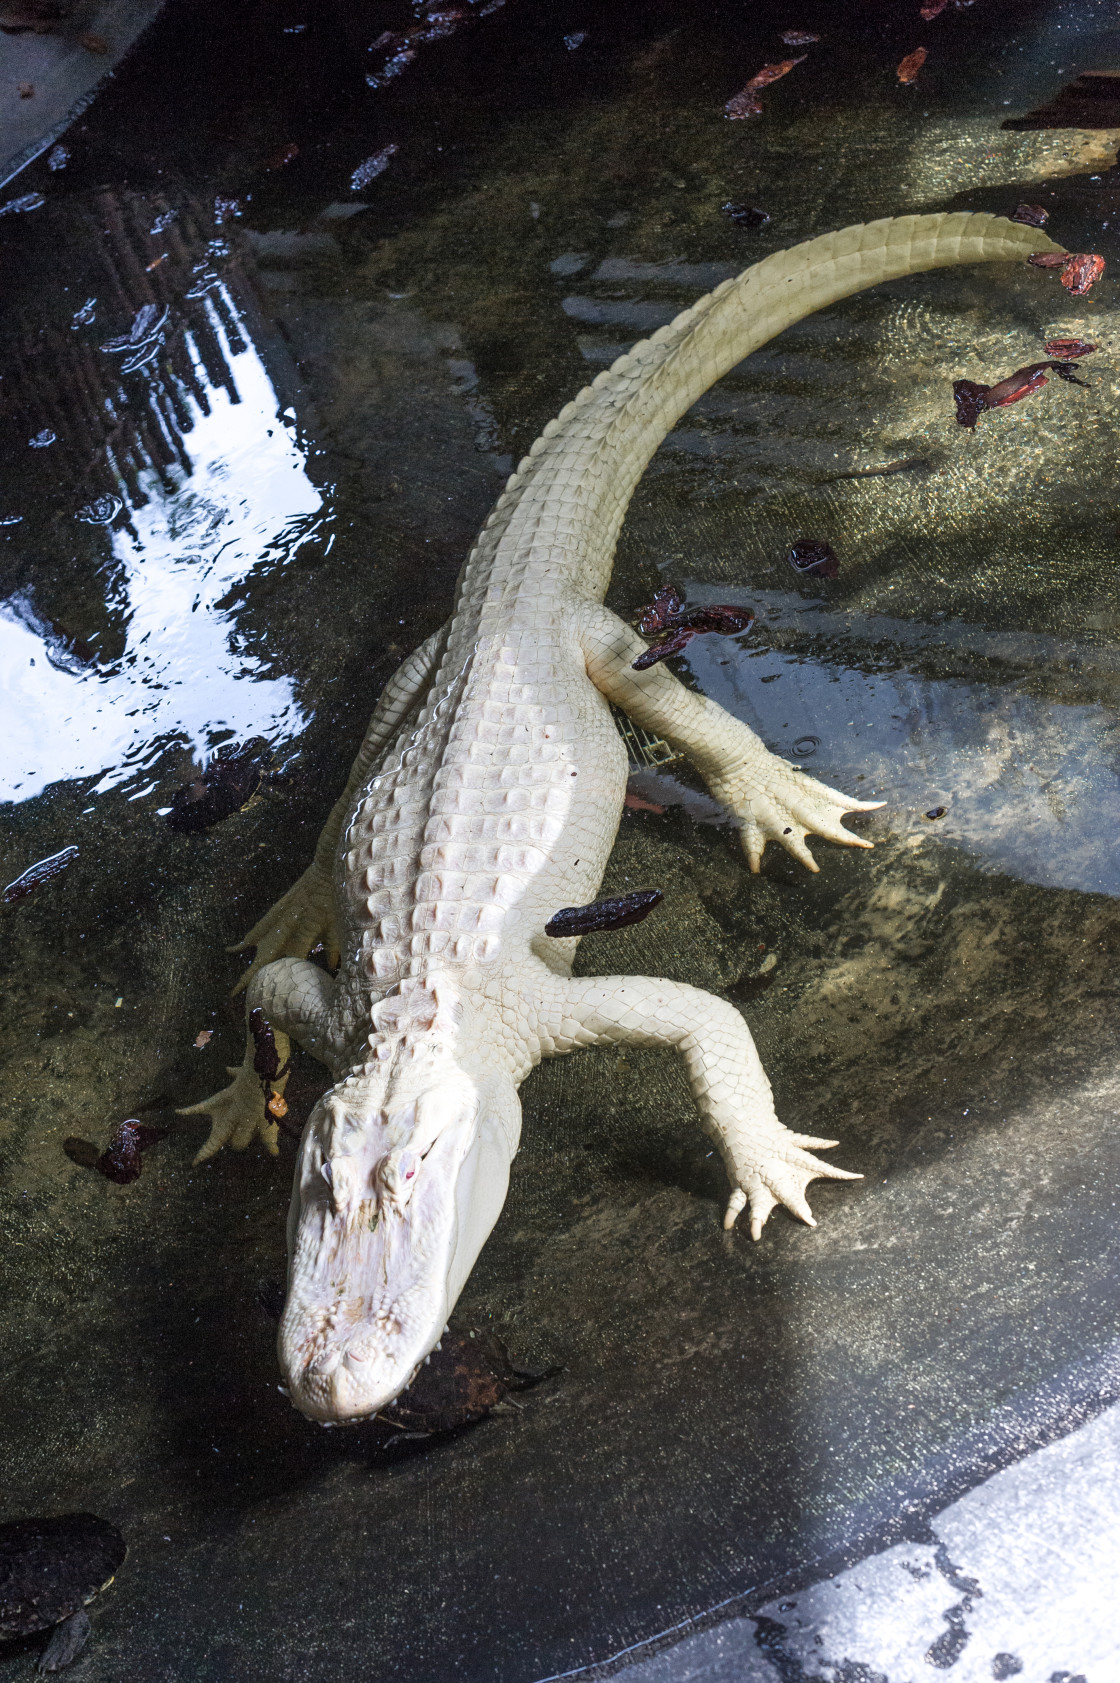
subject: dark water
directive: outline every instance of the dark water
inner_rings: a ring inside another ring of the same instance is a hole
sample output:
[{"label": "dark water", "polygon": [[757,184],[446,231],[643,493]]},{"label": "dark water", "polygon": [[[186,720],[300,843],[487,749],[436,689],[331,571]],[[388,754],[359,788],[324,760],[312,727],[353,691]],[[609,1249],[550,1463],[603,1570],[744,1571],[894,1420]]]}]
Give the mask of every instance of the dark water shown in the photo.
[{"label": "dark water", "polygon": [[[84,1680],[399,1678],[524,1682],[604,1660],[718,1604],[749,1605],[909,1511],[919,1512],[1109,1396],[1117,1323],[1116,1156],[1117,738],[1116,280],[1077,300],[1036,270],[943,271],[882,287],[802,323],[743,364],[686,417],[652,463],[626,522],[610,601],[629,616],[669,579],[695,604],[734,601],[757,613],[749,636],[695,641],[681,670],[826,782],[885,800],[871,857],[817,845],[819,878],[774,855],[753,883],[723,818],[681,765],[639,773],[633,788],[665,813],[627,812],[602,893],[656,883],[666,902],[646,924],[586,940],[580,965],[666,974],[726,993],[746,1011],[788,1123],[832,1136],[863,1184],[814,1188],[815,1233],[777,1213],[760,1245],[719,1231],[723,1181],[668,1054],[601,1052],[545,1068],[525,1086],[525,1139],[505,1214],[462,1300],[460,1322],[497,1326],[519,1358],[565,1369],[500,1419],[427,1447],[311,1428],[277,1394],[267,1287],[280,1277],[292,1143],[190,1168],[204,1132],[173,1111],[213,1090],[241,1050],[232,944],[305,866],[384,678],[446,616],[458,567],[507,474],[551,414],[621,351],[758,256],[837,226],[900,212],[1042,203],[1067,247],[1120,259],[1117,132],[1001,130],[1083,69],[1115,68],[1120,44],[1107,4],[977,4],[923,26],[909,7],[512,1],[472,6],[383,85],[382,31],[417,27],[410,5],[173,4],[69,137],[66,169],[37,165],[12,187],[46,203],[0,221],[0,782],[2,882],[76,848],[1,909],[4,1095],[0,1137],[3,1517],[90,1508],[122,1527],[132,1550],[95,1616]],[[965,432],[952,420],[952,379],[1001,379],[1057,332],[1098,341],[1086,392],[1059,384]],[[249,745],[263,766],[219,823],[184,835],[166,817],[222,748]],[[63,1153],[69,1135],[103,1145],[124,1116],[169,1129],[131,1185],[116,1186]],[[810,55],[765,94],[761,119],[728,123],[721,108],[762,62]],[[784,554],[805,535],[832,543],[840,576],[798,579]],[[922,41],[931,51],[916,87],[900,88],[893,67]],[[760,206],[772,220],[751,231],[720,211],[727,200]],[[322,1077],[307,1061],[289,1092],[306,1109]],[[777,31],[815,29],[820,46],[784,49]],[[0,1676],[22,1674],[29,1655],[0,1650]]]}]

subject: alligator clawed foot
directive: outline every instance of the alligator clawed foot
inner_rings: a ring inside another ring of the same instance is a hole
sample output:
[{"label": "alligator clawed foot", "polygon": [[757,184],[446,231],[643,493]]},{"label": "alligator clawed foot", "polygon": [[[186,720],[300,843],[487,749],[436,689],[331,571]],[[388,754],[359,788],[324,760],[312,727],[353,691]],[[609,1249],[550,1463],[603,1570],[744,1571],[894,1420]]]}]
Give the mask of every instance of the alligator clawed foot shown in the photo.
[{"label": "alligator clawed foot", "polygon": [[[245,1150],[257,1135],[272,1155],[279,1153],[277,1124],[268,1114],[260,1079],[248,1061],[240,1066],[227,1066],[227,1073],[235,1078],[230,1085],[206,1100],[178,1110],[179,1116],[208,1115],[211,1119],[211,1132],[195,1158],[193,1164],[197,1165],[216,1155],[227,1143],[233,1150]],[[287,1079],[286,1074],[270,1085],[277,1091],[282,1091]]]},{"label": "alligator clawed foot", "polygon": [[806,1146],[829,1150],[839,1142],[793,1134],[778,1153],[765,1162],[753,1166],[744,1174],[730,1196],[724,1219],[724,1228],[731,1230],[739,1214],[749,1203],[751,1238],[758,1241],[770,1212],[780,1203],[809,1226],[815,1226],[816,1222],[805,1196],[806,1187],[815,1178],[854,1180],[863,1176],[826,1163],[802,1148]]}]

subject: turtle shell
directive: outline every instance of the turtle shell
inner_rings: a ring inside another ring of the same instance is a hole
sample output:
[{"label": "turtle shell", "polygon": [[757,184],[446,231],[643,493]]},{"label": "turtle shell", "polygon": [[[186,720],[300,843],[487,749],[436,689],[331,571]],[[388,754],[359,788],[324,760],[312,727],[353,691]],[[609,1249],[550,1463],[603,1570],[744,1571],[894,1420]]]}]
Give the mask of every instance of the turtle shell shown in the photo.
[{"label": "turtle shell", "polygon": [[0,1525],[0,1637],[22,1637],[54,1625],[76,1612],[112,1580],[127,1551],[123,1536],[113,1525],[87,1512],[48,1517],[23,1519]]}]

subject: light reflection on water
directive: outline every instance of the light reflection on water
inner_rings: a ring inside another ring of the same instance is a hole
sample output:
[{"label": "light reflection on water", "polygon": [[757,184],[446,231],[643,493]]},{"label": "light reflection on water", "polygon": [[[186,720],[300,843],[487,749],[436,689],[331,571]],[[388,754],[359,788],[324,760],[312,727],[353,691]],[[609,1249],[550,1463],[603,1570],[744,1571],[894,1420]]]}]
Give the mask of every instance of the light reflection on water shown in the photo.
[{"label": "light reflection on water", "polygon": [[[265,662],[246,648],[222,599],[260,563],[291,555],[320,530],[326,518],[323,497],[307,476],[304,453],[283,415],[265,367],[248,337],[232,343],[218,310],[207,300],[207,316],[233,376],[238,403],[225,388],[211,383],[189,333],[186,347],[210,401],[207,414],[182,386],[179,397],[191,416],[189,473],[174,467],[161,478],[154,468],[139,475],[146,501],[110,534],[113,559],[106,562],[111,603],[128,632],[124,652],[109,665],[86,664],[65,652],[23,594],[0,603],[0,711],[6,722],[0,741],[0,801],[25,801],[58,780],[96,776],[95,793],[136,783],[133,799],[151,791],[145,776],[168,747],[177,743],[199,757],[228,737],[291,738],[306,722],[289,677],[269,675]],[[234,301],[223,287],[223,301],[236,321]]]},{"label": "light reflection on water", "polygon": [[[885,800],[891,831],[953,843],[982,865],[1041,886],[1120,896],[1120,859],[1112,842],[1120,829],[1120,784],[1116,778],[1115,711],[1096,702],[1072,703],[1031,694],[1016,685],[931,677],[909,667],[918,651],[939,645],[989,654],[1008,647],[1042,662],[1072,653],[1069,643],[1030,634],[999,635],[961,624],[936,628],[875,616],[791,608],[788,594],[696,584],[687,591],[690,602],[728,601],[754,605],[762,624],[804,619],[803,635],[826,630],[879,653],[893,640],[900,668],[886,671],[766,646],[758,632],[739,640],[708,636],[692,642],[685,658],[702,691],[757,730],[771,749],[856,798]],[[1109,670],[1111,651],[1084,650],[1085,656]],[[710,820],[723,815],[699,806],[694,816]],[[944,816],[932,822],[924,814],[943,805]],[[642,784],[653,795],[655,782],[645,773]],[[659,800],[673,799],[663,779]]]}]

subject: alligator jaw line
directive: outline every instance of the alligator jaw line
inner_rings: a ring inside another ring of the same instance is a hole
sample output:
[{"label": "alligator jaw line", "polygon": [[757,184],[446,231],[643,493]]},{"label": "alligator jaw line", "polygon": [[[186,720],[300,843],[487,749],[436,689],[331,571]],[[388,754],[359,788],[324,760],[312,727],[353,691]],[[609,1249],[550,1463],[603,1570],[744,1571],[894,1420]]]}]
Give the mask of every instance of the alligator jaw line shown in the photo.
[{"label": "alligator jaw line", "polygon": [[[389,680],[310,867],[245,938],[257,951],[243,984],[272,1025],[281,1064],[293,1039],[328,1066],[336,1081],[304,1129],[290,1210],[288,1298],[279,1333],[280,1363],[295,1406],[326,1424],[369,1417],[405,1388],[434,1345],[503,1203],[520,1127],[519,1083],[540,1059],[592,1044],[674,1045],[684,1057],[702,1123],[718,1145],[732,1187],[724,1225],[748,1205],[754,1238],[778,1202],[811,1225],[805,1189],[814,1177],[853,1178],[810,1153],[837,1142],[790,1133],[776,1118],[769,1084],[743,1018],[730,1004],[686,985],[634,976],[571,977],[577,939],[549,940],[542,930],[557,908],[594,900],[619,822],[628,768],[610,704],[693,760],[715,795],[736,813],[752,871],[772,839],[814,871],[806,836],[867,847],[841,824],[845,812],[870,810],[775,758],[746,726],[680,684],[664,665],[633,671],[643,640],[602,605],[621,523],[634,488],[658,444],[702,393],[753,350],[813,311],[874,284],[937,266],[1018,259],[1055,246],[1036,230],[986,214],[948,213],[886,220],[824,236],[768,258],[717,289],[616,362],[558,414],[514,473],[462,569],[451,619]],[[276,1153],[276,1126],[266,1114],[250,1041],[231,1087],[190,1111],[213,1119],[198,1161],[259,1136]],[[341,961],[336,980],[305,959],[319,940]]]}]

